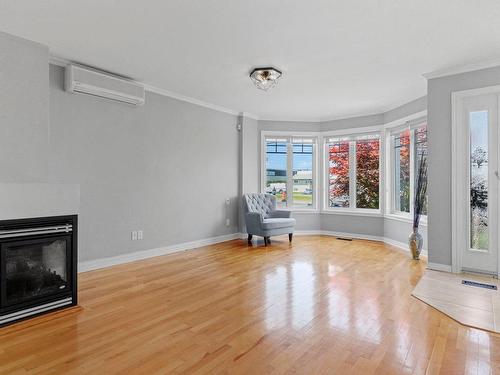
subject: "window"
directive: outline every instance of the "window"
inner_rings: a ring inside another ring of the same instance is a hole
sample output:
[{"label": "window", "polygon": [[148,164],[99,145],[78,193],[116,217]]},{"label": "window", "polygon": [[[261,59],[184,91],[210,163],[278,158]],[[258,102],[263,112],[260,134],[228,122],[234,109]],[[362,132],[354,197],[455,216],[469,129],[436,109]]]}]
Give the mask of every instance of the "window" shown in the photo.
[{"label": "window", "polygon": [[265,137],[265,144],[266,153],[265,166],[266,170],[264,192],[275,195],[277,199],[277,204],[280,209],[286,207],[296,209],[313,209],[316,207],[315,196],[315,150],[316,142],[315,138],[305,138],[285,137],[275,138]]},{"label": "window", "polygon": [[328,173],[328,190],[327,204],[330,209],[336,208],[367,209],[378,210],[380,205],[380,134],[367,134],[348,137],[330,138],[326,142]]},{"label": "window", "polygon": [[[409,215],[413,213],[413,209],[414,191],[422,158],[427,156],[427,135],[426,124],[421,121],[416,125],[410,125],[391,132],[392,158],[392,203],[391,212],[398,214]],[[427,199],[423,209],[423,214],[427,215]]]},{"label": "window", "polygon": [[266,181],[265,192],[276,196],[277,203],[278,207],[287,207],[287,156],[288,152],[287,141],[286,139],[266,139]]},{"label": "window", "polygon": [[394,185],[395,198],[394,205],[394,211],[410,213],[410,132],[408,128],[394,136],[394,178],[395,176]]}]

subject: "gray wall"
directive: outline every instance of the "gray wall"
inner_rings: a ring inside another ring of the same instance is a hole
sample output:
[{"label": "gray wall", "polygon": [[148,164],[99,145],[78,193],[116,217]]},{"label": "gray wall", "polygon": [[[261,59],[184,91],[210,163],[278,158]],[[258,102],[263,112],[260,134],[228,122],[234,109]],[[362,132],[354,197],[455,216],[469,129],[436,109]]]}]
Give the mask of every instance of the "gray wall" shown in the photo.
[{"label": "gray wall", "polygon": [[[409,234],[412,232],[412,222],[405,222],[388,218],[384,218],[384,237],[388,239],[402,243],[407,243]],[[419,232],[423,237],[423,249],[426,250],[428,249],[428,233],[427,226],[421,223],[419,227]]]},{"label": "gray wall", "polygon": [[384,114],[374,114],[376,115],[363,116],[334,120],[320,123],[320,130],[322,131],[357,128],[381,125],[384,123]]},{"label": "gray wall", "polygon": [[414,100],[391,110],[386,112],[383,114],[384,118],[384,123],[389,123],[400,119],[407,116],[423,111],[427,109],[427,95],[422,97]]},{"label": "gray wall", "polygon": [[321,123],[317,122],[309,122],[287,121],[277,121],[259,120],[259,130],[264,131],[321,131]]},{"label": "gray wall", "polygon": [[[406,243],[412,228],[410,223],[387,219],[382,216],[378,217],[358,216],[337,214],[303,213],[295,213],[294,216],[297,221],[297,229],[305,231],[321,230],[335,232],[341,232],[378,237],[384,237],[399,242]],[[384,113],[315,123],[282,121],[259,121],[259,129],[269,131],[325,131],[357,128],[382,125],[422,111],[427,110],[427,98],[424,96],[394,109]],[[422,225],[422,233],[424,237],[424,247],[427,248],[427,232],[426,227]],[[321,178],[324,174],[320,173],[320,186],[322,183]]]},{"label": "gray wall", "polygon": [[351,215],[329,214],[321,214],[321,230],[328,231],[357,234],[368,236],[382,237],[384,233],[384,222],[383,217],[375,217]]},{"label": "gray wall", "polygon": [[429,197],[429,227],[428,231],[429,241],[429,262],[451,265],[451,135],[451,92],[496,85],[500,84],[500,67],[486,69],[428,80],[428,117],[429,177],[428,193]]},{"label": "gray wall", "polygon": [[49,51],[47,47],[0,32],[0,181],[9,183],[42,182],[46,181],[47,175],[48,119],[49,114],[48,105],[48,61]]},{"label": "gray wall", "polygon": [[[134,107],[89,96],[66,93],[63,89],[63,68],[50,66],[50,141],[49,178],[51,182],[80,184],[80,260],[90,260],[237,232],[238,146],[238,133],[236,129],[237,117],[147,92],[145,106]],[[130,230],[144,229],[144,241],[130,241]],[[225,197],[233,199],[230,208],[225,207]],[[226,228],[225,221],[227,216],[232,224]]]}]

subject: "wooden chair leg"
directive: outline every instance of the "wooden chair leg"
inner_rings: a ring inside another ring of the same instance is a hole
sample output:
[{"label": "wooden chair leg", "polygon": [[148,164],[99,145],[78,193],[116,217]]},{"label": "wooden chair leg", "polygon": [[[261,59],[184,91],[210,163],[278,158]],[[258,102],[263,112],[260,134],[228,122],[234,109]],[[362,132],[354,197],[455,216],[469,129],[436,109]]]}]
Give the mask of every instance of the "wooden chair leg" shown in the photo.
[{"label": "wooden chair leg", "polygon": [[293,234],[294,233],[290,233],[288,234],[289,238],[289,242],[292,242]]},{"label": "wooden chair leg", "polygon": [[252,234],[248,234],[248,243],[251,243],[253,235]]},{"label": "wooden chair leg", "polygon": [[266,247],[268,243],[268,237],[264,237],[264,243]]},{"label": "wooden chair leg", "polygon": [[270,244],[271,244],[271,242],[270,237],[267,237],[267,243]]}]

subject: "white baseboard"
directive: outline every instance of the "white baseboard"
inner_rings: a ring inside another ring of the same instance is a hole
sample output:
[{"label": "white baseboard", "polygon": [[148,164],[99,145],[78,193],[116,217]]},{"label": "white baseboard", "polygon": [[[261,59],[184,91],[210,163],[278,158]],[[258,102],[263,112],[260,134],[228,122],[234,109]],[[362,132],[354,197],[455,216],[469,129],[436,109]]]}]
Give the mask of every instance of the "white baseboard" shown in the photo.
[{"label": "white baseboard", "polygon": [[342,232],[331,231],[319,230],[300,230],[293,233],[296,235],[321,235],[337,237],[349,238],[366,240],[379,241],[383,242],[383,237],[377,236],[362,234]]},{"label": "white baseboard", "polygon": [[[218,243],[236,239],[245,239],[248,235],[244,233],[235,233],[224,235],[158,248],[139,251],[131,253],[110,257],[87,261],[83,261],[78,263],[79,272],[85,272],[140,260],[174,253]],[[399,242],[386,237],[376,236],[363,234],[342,232],[318,230],[299,230],[294,232],[295,235],[321,235],[383,242],[394,246],[409,253],[408,244]],[[451,272],[451,266],[447,266],[439,264],[429,263],[427,268],[437,270]],[[427,257],[427,250],[423,249],[422,255]]]},{"label": "white baseboard", "polygon": [[103,268],[149,258],[159,256],[170,254],[178,252],[227,241],[241,238],[241,233],[232,233],[234,234],[224,235],[178,244],[168,246],[159,248],[144,250],[126,254],[110,257],[87,261],[83,261],[78,263],[79,272],[84,272]]},{"label": "white baseboard", "polygon": [[452,268],[451,265],[446,265],[437,263],[433,263],[429,262],[427,266],[427,269],[439,271],[450,272],[452,272]]},{"label": "white baseboard", "polygon": [[[318,230],[304,230],[300,231],[296,231],[295,234],[300,235],[324,235],[329,236],[349,238],[382,242],[397,247],[402,250],[409,252],[410,251],[407,243],[400,242],[387,237],[368,235],[364,234],[352,233],[341,232]],[[423,248],[421,255],[426,257],[428,254],[427,250]]]}]

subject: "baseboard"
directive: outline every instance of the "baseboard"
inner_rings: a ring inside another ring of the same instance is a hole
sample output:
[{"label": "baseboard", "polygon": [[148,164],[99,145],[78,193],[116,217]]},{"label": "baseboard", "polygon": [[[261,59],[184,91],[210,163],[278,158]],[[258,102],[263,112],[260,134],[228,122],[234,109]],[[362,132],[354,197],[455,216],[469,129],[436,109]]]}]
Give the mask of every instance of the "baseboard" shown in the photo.
[{"label": "baseboard", "polygon": [[[383,242],[390,245],[397,247],[402,250],[409,252],[409,247],[407,243],[400,242],[387,237],[378,236],[355,233],[339,232],[334,231],[314,230],[302,230],[294,232],[297,235],[324,235],[328,236],[348,238],[374,241]],[[421,255],[426,257],[428,254],[427,250],[423,248]]]},{"label": "baseboard", "polygon": [[[246,239],[248,234],[242,233],[235,233],[224,235],[158,248],[145,250],[116,256],[81,262],[78,265],[80,273],[95,270],[112,266],[169,254],[223,242],[236,239]],[[320,230],[298,230],[293,233],[298,236],[305,235],[320,235],[383,242],[389,244],[407,252],[409,252],[408,244],[390,239],[391,238],[363,234]],[[437,270],[451,272],[451,266],[429,263],[427,268]],[[427,250],[423,249],[422,255],[427,257]]]},{"label": "baseboard", "polygon": [[160,256],[174,253],[227,241],[241,238],[241,233],[234,233],[232,234],[224,235],[178,244],[168,246],[159,248],[144,250],[136,252],[110,257],[87,261],[83,261],[78,263],[79,271],[80,273],[126,263],[158,256]]},{"label": "baseboard", "polygon": [[356,239],[367,240],[378,241],[383,242],[383,238],[379,236],[368,235],[364,234],[352,233],[332,231],[318,230],[301,230],[293,232],[296,235],[321,235],[337,237],[350,238]]},{"label": "baseboard", "polygon": [[452,272],[452,268],[451,265],[440,264],[438,263],[433,263],[429,262],[427,266],[427,269],[439,271],[450,272]]}]

